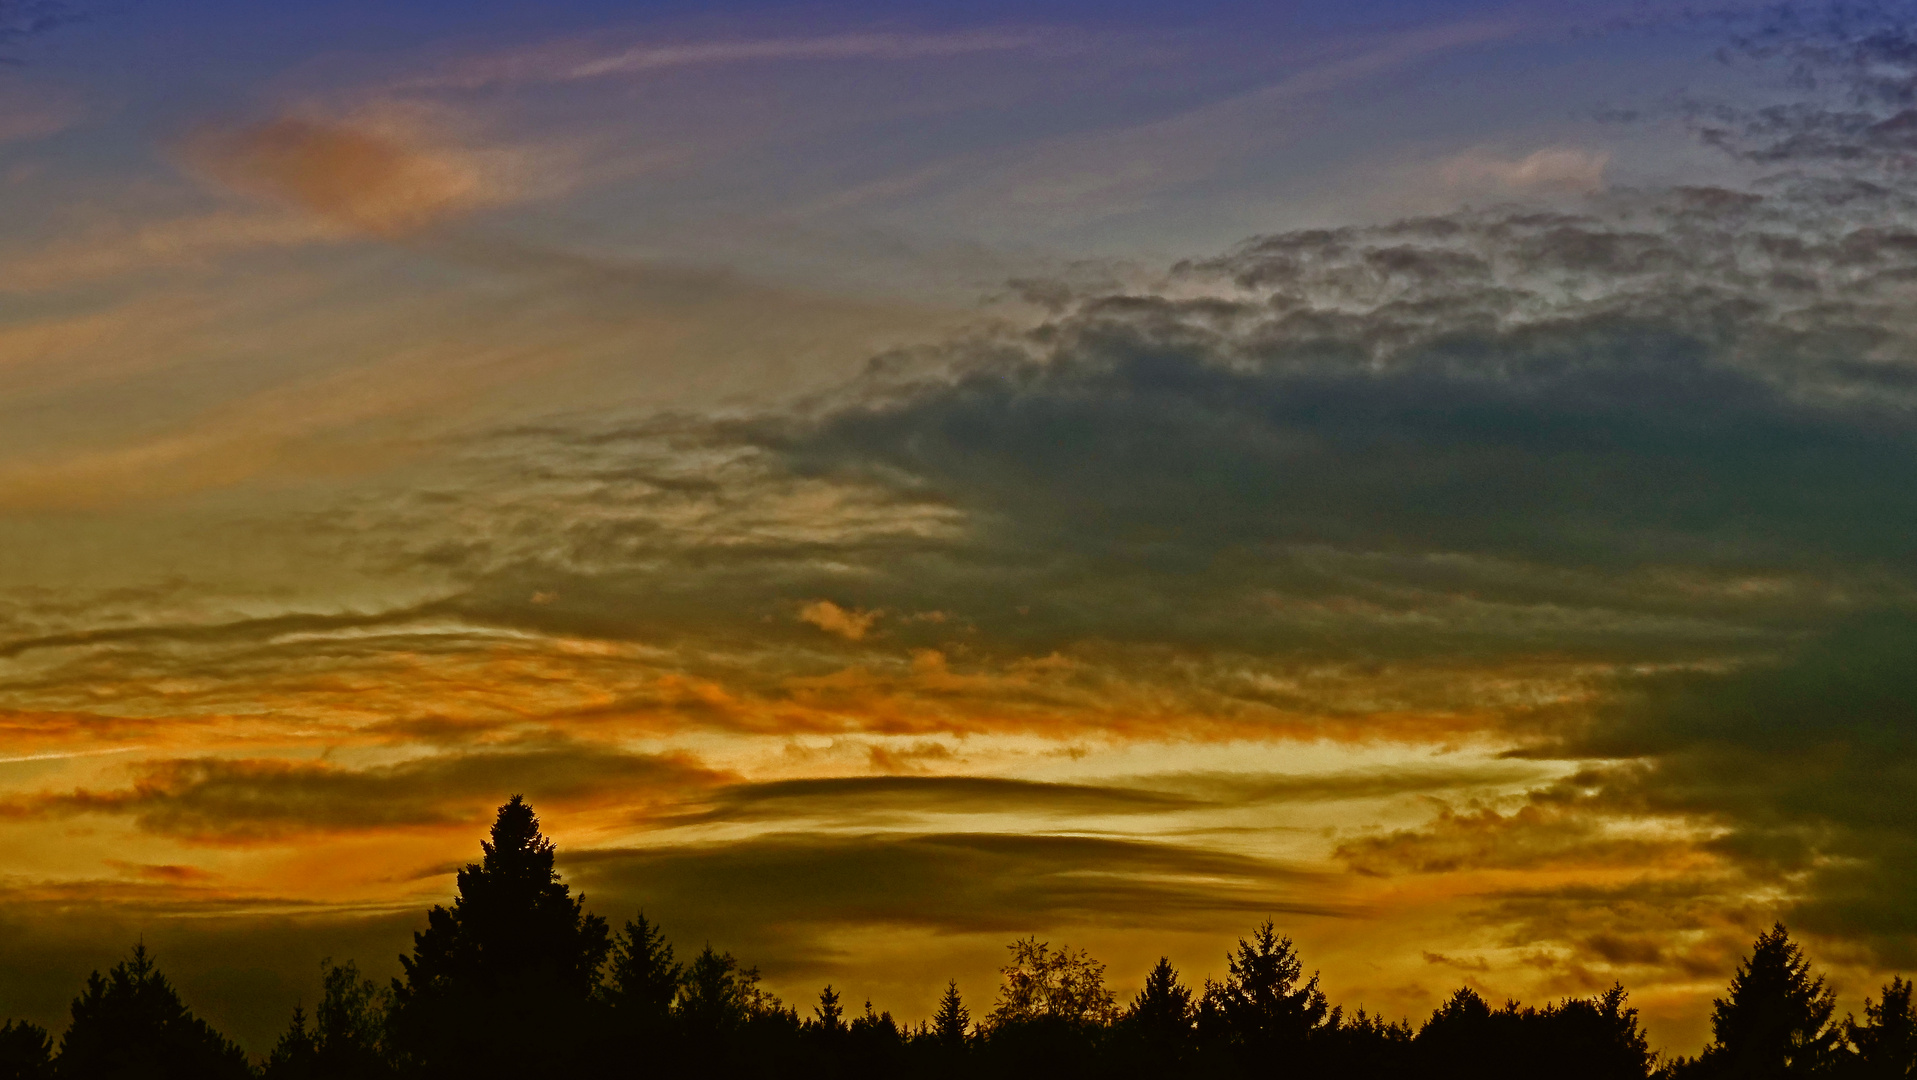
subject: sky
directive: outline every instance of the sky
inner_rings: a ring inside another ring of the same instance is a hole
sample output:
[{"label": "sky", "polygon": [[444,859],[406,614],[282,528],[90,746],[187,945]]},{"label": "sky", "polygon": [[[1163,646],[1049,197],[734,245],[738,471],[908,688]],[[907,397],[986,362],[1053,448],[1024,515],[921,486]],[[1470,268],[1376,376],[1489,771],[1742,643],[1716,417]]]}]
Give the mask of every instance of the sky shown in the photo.
[{"label": "sky", "polygon": [[983,1006],[1015,936],[1089,948],[1127,994],[1162,952],[1193,982],[1221,974],[1226,947],[1269,916],[1345,1006],[1419,1018],[1458,985],[1535,1002],[1626,985],[1657,1047],[1689,1053],[1752,935],[1783,919],[1855,1008],[1917,950],[1917,7],[1658,3],[710,3],[9,0],[0,17],[0,1013],[59,1026],[81,979],[143,939],[198,1011],[260,1052],[332,958],[385,976],[510,793],[529,797],[589,907],[617,923],[643,908],[682,949],[730,949],[801,1006],[825,983],[907,1019],[929,1015],[948,978]]}]

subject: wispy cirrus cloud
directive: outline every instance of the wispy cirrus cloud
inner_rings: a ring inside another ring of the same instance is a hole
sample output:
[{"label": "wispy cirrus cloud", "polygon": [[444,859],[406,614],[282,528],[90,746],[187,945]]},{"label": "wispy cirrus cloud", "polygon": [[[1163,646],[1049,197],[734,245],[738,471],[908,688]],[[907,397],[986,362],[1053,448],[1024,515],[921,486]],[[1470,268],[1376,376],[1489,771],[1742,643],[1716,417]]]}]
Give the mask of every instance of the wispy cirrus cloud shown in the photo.
[{"label": "wispy cirrus cloud", "polygon": [[976,53],[1024,50],[1060,44],[1059,34],[1035,29],[999,28],[936,33],[890,32],[857,32],[832,35],[654,42],[609,48],[595,43],[570,42],[501,55],[474,58],[449,65],[436,72],[403,80],[395,88],[405,90],[480,90],[491,86],[573,82],[644,75],[679,68],[782,61],[903,61],[963,56]]}]

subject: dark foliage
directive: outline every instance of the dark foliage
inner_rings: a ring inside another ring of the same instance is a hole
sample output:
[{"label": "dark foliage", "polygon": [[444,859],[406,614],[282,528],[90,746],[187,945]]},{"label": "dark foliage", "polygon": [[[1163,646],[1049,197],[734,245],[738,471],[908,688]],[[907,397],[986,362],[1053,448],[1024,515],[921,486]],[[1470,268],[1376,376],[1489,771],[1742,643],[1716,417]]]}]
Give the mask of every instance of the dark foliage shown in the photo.
[{"label": "dark foliage", "polygon": [[54,1075],[62,1080],[222,1080],[253,1075],[243,1051],[189,1011],[143,945],[136,945],[127,959],[115,965],[104,977],[97,971],[89,975],[85,991],[71,1004],[71,1024],[62,1039]]},{"label": "dark foliage", "polygon": [[[584,897],[572,897],[555,870],[553,845],[540,831],[536,814],[516,795],[499,810],[480,863],[468,865],[456,875],[459,894],[450,908],[432,908],[426,930],[415,934],[414,955],[402,958],[405,977],[394,981],[391,1038],[396,1057],[423,1075],[466,1077],[519,1070],[528,1074],[577,1067],[591,1036],[592,1000],[612,944],[605,920],[584,911]],[[529,1030],[543,1033],[539,1040],[526,1037]]]},{"label": "dark foliage", "polygon": [[0,1080],[49,1080],[53,1075],[51,1040],[46,1030],[32,1023],[8,1021],[0,1026]]},{"label": "dark foliage", "polygon": [[1912,1080],[1917,1077],[1917,1010],[1913,1010],[1912,983],[1898,978],[1883,989],[1881,1002],[1865,1001],[1866,1021],[1859,1026],[1853,1018],[1846,1023],[1846,1039],[1855,1050],[1855,1058],[1843,1072],[1856,1080]]},{"label": "dark foliage", "polygon": [[1226,977],[1196,993],[1162,957],[1123,1010],[1105,984],[1105,967],[1083,952],[1030,938],[1014,941],[993,1008],[978,1021],[952,981],[931,1020],[908,1027],[866,1002],[855,1014],[830,984],[804,1016],[762,989],[759,971],[708,944],[688,962],[679,961],[661,929],[640,913],[615,935],[557,878],[553,851],[530,807],[516,797],[501,808],[481,862],[461,870],[453,906],[433,908],[398,981],[382,989],[350,963],[322,962],[318,1004],[295,1009],[285,1033],[259,1066],[188,1010],[142,946],[104,975],[92,974],[55,1056],[47,1031],[22,1022],[0,1024],[0,1080],[239,1080],[412,1080],[563,1076],[599,1078],[691,1077],[826,1080],[1072,1078],[1428,1080],[1766,1080],[1814,1076],[1842,1080],[1917,1080],[1917,1020],[1912,984],[1897,978],[1856,1018],[1834,1022],[1833,995],[1781,926],[1760,936],[1713,1014],[1715,1040],[1700,1057],[1656,1064],[1623,987],[1534,1007],[1510,1001],[1496,1007],[1468,987],[1453,993],[1421,1026],[1332,1007],[1292,945],[1268,920],[1227,954]]},{"label": "dark foliage", "polygon": [[309,1031],[303,1009],[296,1008],[289,1027],[263,1065],[265,1080],[379,1080],[393,1075],[387,1037],[387,1022],[391,1009],[392,993],[363,978],[353,963],[335,967],[330,960],[322,962],[322,996]]},{"label": "dark foliage", "polygon": [[1679,1080],[1778,1080],[1829,1075],[1852,1064],[1841,1026],[1832,1022],[1836,998],[1780,924],[1756,939],[1751,957],[1741,965],[1731,981],[1728,997],[1715,1000],[1712,1021],[1714,1040],[1697,1059],[1676,1061],[1669,1073]]}]

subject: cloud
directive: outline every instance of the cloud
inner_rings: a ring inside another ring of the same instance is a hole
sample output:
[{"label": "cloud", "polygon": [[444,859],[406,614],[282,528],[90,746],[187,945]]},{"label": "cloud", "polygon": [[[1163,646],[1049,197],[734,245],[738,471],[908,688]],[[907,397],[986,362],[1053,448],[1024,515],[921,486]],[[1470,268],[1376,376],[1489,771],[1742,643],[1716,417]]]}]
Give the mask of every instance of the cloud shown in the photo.
[{"label": "cloud", "polygon": [[215,212],[139,224],[102,228],[81,239],[62,240],[0,262],[0,291],[22,293],[52,290],[158,269],[201,266],[228,256],[251,251],[342,242],[354,235],[334,222],[281,212]]},{"label": "cloud", "polygon": [[474,752],[448,752],[388,765],[356,769],[311,760],[198,758],[147,761],[137,766],[135,780],[128,788],[17,796],[0,803],[0,815],[17,819],[96,813],[131,817],[143,830],[203,843],[253,843],[316,833],[347,833],[482,822],[490,808],[515,791],[557,806],[579,805],[617,795],[628,808],[653,800],[662,803],[723,777],[684,756],[635,754],[581,745],[558,744]]},{"label": "cloud", "polygon": [[1647,873],[1663,864],[1691,864],[1697,838],[1680,832],[1662,836],[1646,835],[1642,822],[1632,822],[1636,830],[1607,828],[1621,823],[1560,806],[1532,804],[1506,814],[1487,807],[1461,813],[1446,807],[1425,827],[1347,841],[1339,845],[1336,855],[1360,874],[1380,876],[1407,873],[1427,874],[1477,870],[1619,867]]},{"label": "cloud", "polygon": [[382,237],[410,234],[456,216],[512,199],[515,189],[474,154],[424,144],[411,134],[290,115],[252,126],[204,129],[186,141],[181,150],[190,166],[233,190],[309,211],[322,219]]},{"label": "cloud", "polygon": [[826,36],[647,43],[606,51],[575,43],[548,46],[513,54],[476,58],[452,65],[435,74],[406,80],[399,86],[409,90],[477,90],[500,84],[515,85],[570,82],[645,75],[686,67],[785,61],[918,60],[1033,48],[1051,37],[1034,30],[985,29],[939,33],[852,33]]},{"label": "cloud", "polygon": [[711,795],[707,806],[674,822],[686,824],[788,820],[802,816],[817,816],[838,824],[876,819],[897,819],[916,814],[1039,814],[1060,815],[1155,814],[1205,808],[1211,804],[1182,794],[1139,788],[1031,781],[985,776],[884,776],[783,780],[723,788]]},{"label": "cloud", "polygon": [[1848,172],[1908,169],[1917,146],[1917,110],[1912,107],[1917,78],[1913,47],[1917,40],[1906,9],[1900,6],[1845,2],[1801,10],[1789,5],[1767,6],[1760,14],[1732,21],[1737,30],[1722,57],[1786,92],[1757,107],[1744,102],[1696,100],[1689,104],[1689,120],[1701,140],[1739,159],[1765,167],[1794,167]]},{"label": "cloud", "polygon": [[1183,845],[1099,837],[972,833],[817,837],[780,834],[736,843],[577,853],[566,864],[585,887],[683,918],[699,911],[698,920],[801,930],[843,925],[935,928],[947,932],[1016,932],[1068,922],[1127,927],[1211,927],[1220,914],[1246,917],[1265,912],[1344,916],[1356,911],[1328,894],[1324,879],[1273,862]]},{"label": "cloud", "polygon": [[862,640],[877,620],[884,614],[880,611],[847,610],[827,600],[818,600],[805,605],[799,613],[800,620],[852,641]]},{"label": "cloud", "polygon": [[1446,185],[1456,188],[1498,188],[1510,193],[1559,193],[1586,194],[1602,190],[1610,156],[1607,152],[1565,147],[1544,148],[1516,160],[1482,151],[1470,151],[1445,160],[1438,167],[1438,175]]},{"label": "cloud", "polygon": [[1549,753],[1622,759],[1580,781],[1619,814],[1682,814],[1716,824],[1723,832],[1708,846],[1759,879],[1779,882],[1789,900],[1794,926],[1872,944],[1888,963],[1908,963],[1917,953],[1917,918],[1901,900],[1917,882],[1917,814],[1909,794],[1917,788],[1917,680],[1907,659],[1917,644],[1917,622],[1902,613],[1865,617],[1812,635],[1785,655],[1724,670],[1673,673],[1627,681],[1588,726],[1571,730]]}]

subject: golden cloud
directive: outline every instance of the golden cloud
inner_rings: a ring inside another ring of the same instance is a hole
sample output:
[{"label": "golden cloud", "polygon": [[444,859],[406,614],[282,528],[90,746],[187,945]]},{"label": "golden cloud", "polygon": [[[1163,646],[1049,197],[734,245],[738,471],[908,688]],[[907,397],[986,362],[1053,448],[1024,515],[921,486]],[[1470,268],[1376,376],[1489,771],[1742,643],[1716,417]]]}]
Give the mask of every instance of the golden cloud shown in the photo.
[{"label": "golden cloud", "polygon": [[805,606],[799,613],[800,620],[815,626],[827,632],[855,641],[862,640],[883,612],[843,608],[828,600],[819,600]]}]

